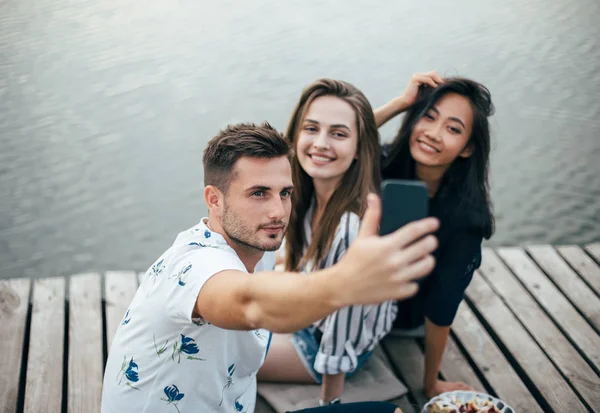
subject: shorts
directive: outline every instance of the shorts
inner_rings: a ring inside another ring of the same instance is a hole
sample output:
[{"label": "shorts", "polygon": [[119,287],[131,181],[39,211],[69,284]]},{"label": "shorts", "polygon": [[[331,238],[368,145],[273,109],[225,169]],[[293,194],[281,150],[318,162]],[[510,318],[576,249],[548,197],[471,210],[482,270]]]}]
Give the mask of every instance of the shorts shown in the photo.
[{"label": "shorts", "polygon": [[[318,372],[314,369],[314,363],[320,347],[320,340],[317,340],[315,333],[319,333],[316,327],[312,326],[294,333],[291,339],[293,345],[300,359],[309,373],[318,384],[322,384],[322,374]],[[350,377],[362,367],[372,354],[374,351],[369,351],[362,354],[357,357],[357,367],[351,372],[346,373],[346,377]]]}]

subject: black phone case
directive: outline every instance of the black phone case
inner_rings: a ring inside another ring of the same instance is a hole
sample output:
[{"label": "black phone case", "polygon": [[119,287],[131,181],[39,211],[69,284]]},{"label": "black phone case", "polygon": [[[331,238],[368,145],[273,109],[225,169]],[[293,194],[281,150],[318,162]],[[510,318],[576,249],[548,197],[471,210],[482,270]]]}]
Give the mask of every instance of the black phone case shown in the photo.
[{"label": "black phone case", "polygon": [[384,180],[381,186],[382,210],[382,216],[380,224],[380,235],[386,235],[395,231],[408,223],[427,217],[429,204],[427,187],[424,183],[419,181],[397,180]]}]

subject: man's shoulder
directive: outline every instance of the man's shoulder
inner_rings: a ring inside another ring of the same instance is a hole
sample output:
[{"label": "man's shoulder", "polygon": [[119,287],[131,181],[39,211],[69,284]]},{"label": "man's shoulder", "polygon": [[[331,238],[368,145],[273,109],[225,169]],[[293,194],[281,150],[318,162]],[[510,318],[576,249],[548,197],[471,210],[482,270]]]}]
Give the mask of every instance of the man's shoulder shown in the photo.
[{"label": "man's shoulder", "polygon": [[240,259],[233,249],[194,242],[187,245],[173,247],[173,252],[170,264],[175,267],[189,264],[193,264],[193,268],[194,272],[205,270],[211,270],[218,268],[236,270],[246,272],[245,267]]}]

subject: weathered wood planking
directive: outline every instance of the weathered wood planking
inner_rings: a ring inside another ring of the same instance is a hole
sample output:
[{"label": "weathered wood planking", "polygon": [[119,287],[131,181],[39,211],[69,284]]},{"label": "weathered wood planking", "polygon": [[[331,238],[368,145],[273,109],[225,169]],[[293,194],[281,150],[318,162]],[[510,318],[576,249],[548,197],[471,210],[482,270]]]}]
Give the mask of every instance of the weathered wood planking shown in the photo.
[{"label": "weathered wood planking", "polygon": [[105,290],[106,312],[106,326],[107,348],[110,350],[113,338],[127,311],[129,305],[130,305],[138,287],[137,275],[133,272],[107,272],[105,275]]},{"label": "weathered wood planking", "polygon": [[495,253],[489,249],[484,249],[482,265],[478,271],[487,281],[538,343],[587,402],[592,406],[600,407],[600,378],[592,369],[552,321],[542,310],[536,301],[529,295],[527,291]]},{"label": "weathered wood planking", "polygon": [[[421,409],[417,406],[412,404],[409,399],[408,394],[406,394],[389,402],[398,406],[402,409],[403,413],[420,413]],[[388,366],[392,366],[392,362],[386,353],[383,347],[380,344],[375,350],[373,354],[383,359]]]},{"label": "weathered wood planking", "polygon": [[463,382],[471,386],[478,391],[487,393],[485,387],[476,374],[470,364],[460,350],[452,337],[449,336],[441,365],[441,372],[445,379],[451,381]]},{"label": "weathered wood planking", "polygon": [[465,302],[462,302],[453,325],[453,330],[456,335],[497,395],[508,403],[518,412],[542,412],[541,408],[506,358]]},{"label": "weathered wood planking", "polygon": [[31,283],[30,279],[12,279],[0,281],[0,324],[1,328],[0,341],[0,413],[12,413],[16,411],[25,332],[28,312]]},{"label": "weathered wood planking", "polygon": [[265,401],[263,397],[257,394],[256,406],[255,407],[254,413],[276,413],[276,411]]},{"label": "weathered wood planking", "polygon": [[[474,370],[484,376],[492,391],[512,405],[518,411],[542,411],[536,399],[538,394],[545,399],[541,403],[556,411],[600,411],[600,380],[598,335],[600,276],[600,242],[582,248],[575,246],[531,246],[522,248],[499,248],[502,259],[490,249],[484,249],[483,263],[467,292],[470,305],[477,310],[477,317],[466,303],[462,304],[453,327],[458,343],[450,336],[440,371],[447,380],[466,382],[479,390],[486,391]],[[65,334],[65,278],[35,280],[19,279],[0,282],[0,370],[0,413],[15,413],[20,387],[24,383],[23,412],[60,411],[63,391],[63,358],[65,341],[69,343],[68,366],[67,411],[99,412],[103,369],[102,339],[105,333],[109,345],[137,288],[139,274],[131,272],[112,272],[105,276],[106,331],[102,330],[101,278],[94,274],[71,277],[70,287],[69,330]],[[419,404],[413,406],[407,396],[392,401],[408,413],[417,413],[427,400],[422,391],[424,355],[415,339],[388,337],[383,343],[390,359]],[[259,396],[256,407],[256,413],[274,413],[273,409]],[[31,324],[27,324],[30,292],[32,297]],[[28,348],[22,348],[28,335]],[[24,353],[28,353],[28,360],[21,360]],[[485,328],[494,330],[491,337]],[[468,352],[469,360],[462,354]]]},{"label": "weathered wood planking", "polygon": [[468,288],[468,296],[477,309],[523,370],[533,382],[535,386],[554,411],[585,411],[586,408],[546,355],[516,318],[481,276],[476,275]]},{"label": "weathered wood planking", "polygon": [[69,336],[69,347],[68,400],[67,413],[100,413],[100,408],[103,370],[103,333],[101,309],[101,279],[98,273],[72,276],[70,281]]},{"label": "weathered wood planking", "polygon": [[585,249],[590,255],[594,257],[597,262],[600,263],[600,242],[596,243],[593,243],[585,245]]},{"label": "weathered wood planking", "polygon": [[419,406],[422,406],[428,401],[423,392],[424,356],[414,338],[391,337],[389,336],[383,340],[382,345],[390,361],[413,396]]},{"label": "weathered wood planking", "polygon": [[536,245],[525,248],[540,268],[551,278],[561,291],[572,303],[590,322],[597,332],[600,331],[600,299],[593,291],[560,256],[553,247],[546,245]]},{"label": "weathered wood planking", "polygon": [[[402,376],[406,385],[417,402],[420,406],[413,406],[417,413],[419,413],[423,405],[428,401],[423,392],[424,355],[419,346],[414,338],[406,338],[389,336],[383,340],[382,345],[395,370]],[[453,338],[449,337],[446,351],[442,360],[441,372],[447,380],[464,382],[474,387],[479,391],[485,391],[485,388],[476,375],[466,359],[459,350]],[[401,403],[396,403],[401,407],[406,406],[405,402]]]},{"label": "weathered wood planking", "polygon": [[560,246],[556,248],[561,255],[577,272],[590,286],[594,290],[597,295],[600,295],[600,266],[587,254],[579,246]]},{"label": "weathered wood planking", "polygon": [[594,365],[596,369],[600,369],[600,337],[596,332],[575,309],[572,305],[550,281],[525,253],[522,248],[514,247],[502,248],[497,249],[499,255],[521,282],[540,304],[552,317],[586,355]]},{"label": "weathered wood planking", "polygon": [[64,347],[65,341],[65,292],[66,286],[64,277],[55,277],[35,280],[33,286],[32,310],[24,405],[24,413],[43,412],[60,412],[62,404],[63,374]]}]

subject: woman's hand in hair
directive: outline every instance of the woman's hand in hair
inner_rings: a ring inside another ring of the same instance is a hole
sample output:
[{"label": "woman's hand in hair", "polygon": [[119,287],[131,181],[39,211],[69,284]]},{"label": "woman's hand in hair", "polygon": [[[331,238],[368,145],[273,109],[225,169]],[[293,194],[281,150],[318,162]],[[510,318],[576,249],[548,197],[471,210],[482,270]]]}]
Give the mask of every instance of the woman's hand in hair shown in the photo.
[{"label": "woman's hand in hair", "polygon": [[374,113],[376,122],[378,128],[382,126],[391,119],[406,110],[415,103],[420,86],[425,85],[431,87],[436,87],[444,82],[442,78],[436,71],[431,71],[424,73],[417,73],[413,74],[404,92],[379,108],[375,109]]},{"label": "woman's hand in hair", "polygon": [[432,87],[434,88],[440,85],[443,81],[442,77],[435,71],[432,71],[424,73],[417,73],[413,74],[404,92],[397,99],[403,104],[405,109],[414,104],[417,98],[419,89],[422,85]]}]

